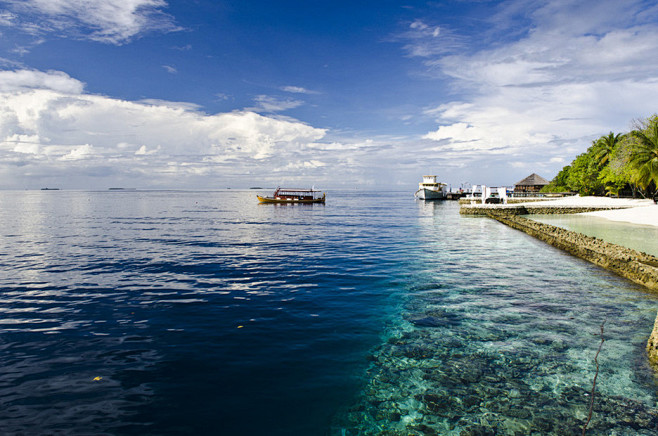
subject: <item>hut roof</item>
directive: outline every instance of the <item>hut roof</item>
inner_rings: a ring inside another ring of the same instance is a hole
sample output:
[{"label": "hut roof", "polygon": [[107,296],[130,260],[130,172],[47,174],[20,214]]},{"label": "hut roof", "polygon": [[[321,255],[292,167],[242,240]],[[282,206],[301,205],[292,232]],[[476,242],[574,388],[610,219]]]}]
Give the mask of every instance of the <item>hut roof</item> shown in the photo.
[{"label": "hut roof", "polygon": [[531,186],[548,185],[549,183],[550,182],[535,173],[531,174],[531,175],[516,183],[515,186]]}]

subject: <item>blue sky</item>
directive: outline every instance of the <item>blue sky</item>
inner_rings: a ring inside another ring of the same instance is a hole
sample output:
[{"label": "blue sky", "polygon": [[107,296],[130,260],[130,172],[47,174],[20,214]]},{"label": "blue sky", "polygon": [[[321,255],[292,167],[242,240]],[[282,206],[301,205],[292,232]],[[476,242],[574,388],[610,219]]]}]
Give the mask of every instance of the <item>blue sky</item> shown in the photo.
[{"label": "blue sky", "polygon": [[630,130],[633,120],[658,113],[658,7],[655,1],[469,1],[403,2],[383,1],[59,0],[0,0],[0,189],[20,189],[53,186],[70,189],[104,189],[111,186],[147,188],[213,188],[312,184],[326,188],[368,188],[414,189],[422,174],[436,174],[454,187],[466,184],[511,185],[534,171],[549,179],[600,135]]}]

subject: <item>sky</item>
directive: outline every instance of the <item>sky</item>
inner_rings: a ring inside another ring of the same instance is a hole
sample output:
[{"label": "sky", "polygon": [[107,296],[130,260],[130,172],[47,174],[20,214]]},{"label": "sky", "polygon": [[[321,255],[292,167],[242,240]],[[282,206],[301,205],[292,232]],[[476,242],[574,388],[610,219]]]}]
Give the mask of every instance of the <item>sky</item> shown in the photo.
[{"label": "sky", "polygon": [[378,0],[0,0],[0,189],[106,189],[113,186],[146,189],[211,189],[282,186],[333,189],[390,189],[414,191],[423,174],[433,174],[453,188],[475,184],[510,186],[534,172],[549,180],[601,135],[630,131],[634,121],[658,113],[658,2],[654,0],[509,0],[400,1]]}]

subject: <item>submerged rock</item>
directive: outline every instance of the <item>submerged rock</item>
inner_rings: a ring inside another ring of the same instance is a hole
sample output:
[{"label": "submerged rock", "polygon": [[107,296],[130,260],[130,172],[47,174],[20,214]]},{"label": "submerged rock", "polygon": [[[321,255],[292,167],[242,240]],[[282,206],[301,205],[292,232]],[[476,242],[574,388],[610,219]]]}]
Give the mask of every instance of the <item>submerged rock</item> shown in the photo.
[{"label": "submerged rock", "polygon": [[658,367],[658,315],[655,321],[654,326],[648,341],[646,348],[650,362],[656,367]]}]

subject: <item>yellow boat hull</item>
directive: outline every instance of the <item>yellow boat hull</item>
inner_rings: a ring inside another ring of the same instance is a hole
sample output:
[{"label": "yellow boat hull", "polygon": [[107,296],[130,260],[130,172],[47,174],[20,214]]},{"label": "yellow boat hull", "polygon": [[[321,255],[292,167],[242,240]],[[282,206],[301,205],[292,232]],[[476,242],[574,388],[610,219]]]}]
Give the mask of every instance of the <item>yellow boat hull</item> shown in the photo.
[{"label": "yellow boat hull", "polygon": [[326,194],[320,198],[304,200],[296,199],[279,199],[268,197],[264,197],[257,195],[257,197],[260,203],[290,204],[301,203],[301,204],[320,203],[325,203]]}]

